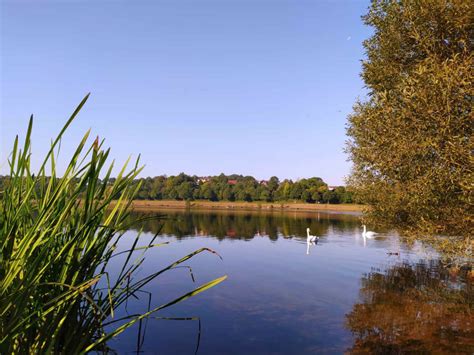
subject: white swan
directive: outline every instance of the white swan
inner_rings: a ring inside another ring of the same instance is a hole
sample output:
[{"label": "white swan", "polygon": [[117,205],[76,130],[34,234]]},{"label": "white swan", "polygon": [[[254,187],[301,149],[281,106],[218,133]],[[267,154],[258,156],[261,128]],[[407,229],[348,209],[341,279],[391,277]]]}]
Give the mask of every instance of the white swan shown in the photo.
[{"label": "white swan", "polygon": [[366,229],[366,225],[363,225],[363,231],[362,236],[365,238],[371,238],[375,237],[378,233],[371,231],[367,231]]},{"label": "white swan", "polygon": [[318,241],[319,239],[319,237],[311,235],[310,234],[310,228],[307,228],[307,243],[314,243]]}]

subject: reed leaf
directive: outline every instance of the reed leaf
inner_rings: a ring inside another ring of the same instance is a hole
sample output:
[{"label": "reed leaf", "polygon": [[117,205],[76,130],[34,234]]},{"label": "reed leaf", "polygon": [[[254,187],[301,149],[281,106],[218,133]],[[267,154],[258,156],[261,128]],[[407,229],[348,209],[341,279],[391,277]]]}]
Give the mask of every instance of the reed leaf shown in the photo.
[{"label": "reed leaf", "polygon": [[[97,138],[92,144],[88,144],[90,132],[85,133],[60,177],[57,165],[61,141],[64,134],[88,99],[88,93],[74,111],[52,143],[38,171],[34,174],[31,168],[31,138],[33,127],[33,116],[29,121],[26,136],[21,146],[17,135],[8,161],[10,176],[0,196],[0,353],[33,353],[37,354],[56,353],[76,354],[90,352],[108,352],[107,341],[138,322],[165,308],[194,296],[222,282],[226,275],[204,284],[176,299],[140,315],[127,316],[114,330],[116,310],[125,306],[130,298],[135,298],[144,286],[165,272],[178,267],[188,268],[194,282],[193,270],[182,263],[203,252],[216,253],[208,248],[202,248],[137,281],[132,277],[143,262],[147,250],[167,244],[155,242],[156,236],[145,246],[139,245],[140,232],[136,235],[131,248],[121,252],[115,252],[130,223],[130,204],[140,187],[134,180],[142,169],[138,158],[129,169],[130,157],[119,171],[115,180],[111,178],[115,162],[108,164],[110,149],[103,149],[104,141]],[[108,271],[109,260],[125,253],[121,271],[112,277]]]}]

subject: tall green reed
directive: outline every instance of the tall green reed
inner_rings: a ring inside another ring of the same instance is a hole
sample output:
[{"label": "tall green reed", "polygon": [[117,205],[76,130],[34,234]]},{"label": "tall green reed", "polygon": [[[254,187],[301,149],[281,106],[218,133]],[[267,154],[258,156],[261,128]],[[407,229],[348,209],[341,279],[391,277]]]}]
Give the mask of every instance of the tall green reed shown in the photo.
[{"label": "tall green reed", "polygon": [[114,180],[111,176],[115,163],[107,165],[110,149],[103,149],[104,141],[95,141],[88,145],[89,131],[82,138],[60,178],[57,174],[56,160],[63,135],[87,100],[88,94],[75,110],[53,142],[36,175],[31,171],[31,137],[33,118],[31,117],[22,147],[17,136],[9,159],[9,181],[1,192],[0,207],[0,353],[83,353],[91,351],[108,352],[107,341],[134,324],[165,308],[182,301],[222,282],[226,276],[215,279],[167,303],[139,315],[129,315],[117,320],[116,311],[147,284],[163,273],[178,266],[199,253],[215,251],[203,248],[183,257],[167,267],[137,281],[132,275],[143,262],[147,250],[164,244],[154,244],[155,238],[144,246],[138,247],[140,233],[135,238],[130,249],[120,253],[124,259],[120,272],[112,277],[107,270],[111,259],[118,254],[115,250],[128,225],[131,202],[140,186],[132,182],[141,170],[138,159],[129,170],[127,161]]}]

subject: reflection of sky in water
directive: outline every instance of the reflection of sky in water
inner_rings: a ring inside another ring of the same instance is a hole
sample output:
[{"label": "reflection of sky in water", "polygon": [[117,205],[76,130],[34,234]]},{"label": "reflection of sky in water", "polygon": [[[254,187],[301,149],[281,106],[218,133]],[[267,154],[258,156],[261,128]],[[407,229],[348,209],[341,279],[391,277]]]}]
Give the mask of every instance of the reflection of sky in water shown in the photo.
[{"label": "reflection of sky in water", "polygon": [[[413,258],[414,254],[394,236],[383,234],[381,238],[366,240],[362,239],[360,224],[355,216],[318,214],[320,218],[296,214],[275,216],[248,214],[173,214],[162,231],[166,235],[158,237],[158,242],[171,241],[169,245],[148,251],[139,275],[144,276],[162,268],[190,252],[202,247],[214,248],[223,258],[223,262],[214,255],[205,253],[196,256],[185,264],[193,267],[197,284],[193,284],[186,269],[171,270],[147,286],[146,290],[152,293],[152,307],[157,306],[205,282],[225,274],[230,276],[224,283],[182,303],[173,306],[156,315],[164,317],[184,317],[197,316],[201,318],[202,326],[200,353],[211,354],[313,353],[317,351],[328,353],[339,353],[349,348],[353,341],[350,331],[345,328],[345,317],[358,300],[362,276],[378,268],[383,268]],[[198,324],[194,321],[148,320],[143,351],[170,354],[193,353],[196,342]],[[137,327],[110,343],[111,347],[122,352],[135,350]],[[306,226],[311,226],[311,232],[321,237],[318,244],[311,247],[307,255]],[[158,223],[144,225],[143,244],[157,231]],[[128,308],[129,312],[146,311],[146,302],[131,301]],[[400,251],[401,256],[387,256],[388,251]],[[130,243],[137,232],[127,231]],[[203,235],[202,231],[212,231],[215,238]],[[179,237],[172,236],[174,226]],[[123,240],[121,248],[126,248],[127,240]],[[242,240],[239,225],[244,231]],[[233,235],[226,237],[230,229]]]}]

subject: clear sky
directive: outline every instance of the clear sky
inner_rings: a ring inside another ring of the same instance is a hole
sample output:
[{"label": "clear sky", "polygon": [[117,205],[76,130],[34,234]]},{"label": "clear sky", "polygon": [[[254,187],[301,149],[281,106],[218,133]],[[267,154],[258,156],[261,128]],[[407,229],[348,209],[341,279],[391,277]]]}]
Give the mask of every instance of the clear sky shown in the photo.
[{"label": "clear sky", "polygon": [[130,155],[142,154],[142,161],[146,166],[142,176],[171,175],[179,173],[206,175],[238,173],[264,179],[274,175],[281,179],[319,176],[330,184],[342,184],[351,167],[344,152],[346,117],[356,99],[364,95],[364,87],[359,75],[364,54],[362,43],[372,31],[363,25],[360,16],[366,12],[368,1],[264,0],[76,1],[17,1],[1,0],[1,100],[0,104],[1,170],[5,174],[6,157],[16,134],[24,135],[30,114],[34,114],[33,166],[37,166],[50,141],[85,94],[90,91],[91,97],[61,145],[64,161],[88,128],[92,128],[93,136],[104,137],[114,156],[121,163]]}]

